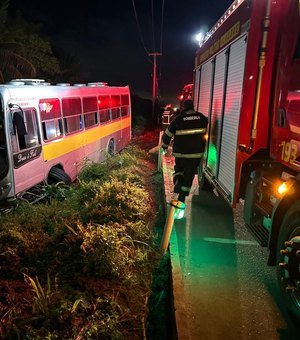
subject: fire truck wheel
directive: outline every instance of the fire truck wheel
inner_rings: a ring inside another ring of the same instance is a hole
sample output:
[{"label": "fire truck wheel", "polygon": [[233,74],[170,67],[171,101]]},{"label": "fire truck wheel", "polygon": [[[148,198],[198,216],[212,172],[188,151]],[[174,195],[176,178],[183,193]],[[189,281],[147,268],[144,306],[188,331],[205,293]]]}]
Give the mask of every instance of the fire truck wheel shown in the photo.
[{"label": "fire truck wheel", "polygon": [[63,170],[57,167],[53,167],[50,171],[48,177],[48,184],[53,184],[57,183],[62,182],[67,185],[70,185],[71,183],[71,179],[69,175]]},{"label": "fire truck wheel", "polygon": [[279,235],[277,251],[277,274],[279,287],[281,291],[283,299],[288,311],[300,322],[300,201],[297,201],[288,211],[281,225]]}]

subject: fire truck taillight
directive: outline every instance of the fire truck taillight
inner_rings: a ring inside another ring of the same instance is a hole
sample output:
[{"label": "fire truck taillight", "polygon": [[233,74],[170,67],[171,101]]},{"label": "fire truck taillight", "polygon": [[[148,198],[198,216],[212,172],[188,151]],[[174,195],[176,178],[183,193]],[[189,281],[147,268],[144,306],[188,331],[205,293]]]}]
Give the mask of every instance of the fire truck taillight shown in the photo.
[{"label": "fire truck taillight", "polygon": [[287,192],[288,190],[288,186],[286,182],[284,182],[280,184],[277,189],[278,194],[282,195],[283,194]]}]

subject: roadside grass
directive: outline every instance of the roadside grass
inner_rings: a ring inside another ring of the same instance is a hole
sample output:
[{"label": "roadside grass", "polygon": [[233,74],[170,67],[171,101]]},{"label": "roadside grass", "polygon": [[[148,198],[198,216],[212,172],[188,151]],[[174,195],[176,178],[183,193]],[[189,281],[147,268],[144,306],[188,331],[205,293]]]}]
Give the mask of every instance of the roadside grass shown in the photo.
[{"label": "roadside grass", "polygon": [[155,189],[158,179],[152,176],[151,160],[147,152],[131,144],[115,157],[109,157],[101,164],[87,163],[70,190],[59,186],[52,186],[46,189],[51,198],[47,203],[31,204],[24,202],[12,213],[1,217],[0,230],[0,338],[15,339],[139,339],[146,338],[148,308],[147,303],[151,294],[153,273],[161,261],[161,254],[158,248],[158,236],[155,229],[158,217],[159,206]]}]

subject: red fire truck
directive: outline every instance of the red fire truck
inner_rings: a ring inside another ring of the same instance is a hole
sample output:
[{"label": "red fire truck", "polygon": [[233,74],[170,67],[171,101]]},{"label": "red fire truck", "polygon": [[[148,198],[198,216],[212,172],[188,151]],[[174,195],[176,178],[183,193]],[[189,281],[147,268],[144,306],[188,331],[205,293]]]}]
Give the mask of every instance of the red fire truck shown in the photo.
[{"label": "red fire truck", "polygon": [[300,0],[235,0],[206,36],[195,57],[193,101],[196,109],[208,116],[209,122],[207,146],[199,174],[200,188],[208,183],[234,207],[240,202],[244,204],[244,218],[245,224],[262,246],[268,247],[269,251],[268,265],[277,266],[278,282],[286,308],[300,319],[300,33]]}]

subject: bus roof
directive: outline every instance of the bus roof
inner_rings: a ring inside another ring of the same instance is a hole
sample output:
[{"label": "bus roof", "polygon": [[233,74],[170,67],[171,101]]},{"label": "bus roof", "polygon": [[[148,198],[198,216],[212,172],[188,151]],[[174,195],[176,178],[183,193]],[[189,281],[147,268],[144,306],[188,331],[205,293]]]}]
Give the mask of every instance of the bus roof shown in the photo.
[{"label": "bus roof", "polygon": [[77,84],[71,85],[67,83],[60,83],[56,85],[52,85],[42,80],[36,79],[17,79],[8,83],[0,85],[0,93],[9,92],[10,98],[30,98],[61,97],[80,96],[103,95],[114,95],[129,94],[129,86],[107,86],[107,83],[99,82],[90,83],[86,84]]}]

